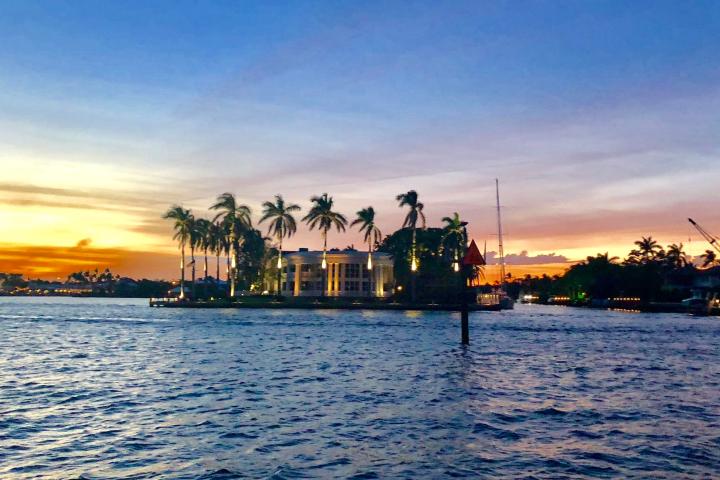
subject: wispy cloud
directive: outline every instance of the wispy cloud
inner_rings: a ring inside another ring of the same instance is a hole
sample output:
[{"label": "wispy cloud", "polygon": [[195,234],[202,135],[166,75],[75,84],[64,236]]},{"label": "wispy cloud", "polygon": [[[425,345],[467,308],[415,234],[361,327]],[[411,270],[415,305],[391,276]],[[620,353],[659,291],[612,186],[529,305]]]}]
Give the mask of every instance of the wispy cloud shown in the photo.
[{"label": "wispy cloud", "polygon": [[[547,254],[530,255],[525,249],[519,253],[512,253],[505,255],[505,262],[509,265],[537,265],[550,264],[567,263],[570,261],[567,257],[553,253]],[[499,262],[498,252],[492,251],[487,252],[486,261],[488,264],[497,263]]]}]

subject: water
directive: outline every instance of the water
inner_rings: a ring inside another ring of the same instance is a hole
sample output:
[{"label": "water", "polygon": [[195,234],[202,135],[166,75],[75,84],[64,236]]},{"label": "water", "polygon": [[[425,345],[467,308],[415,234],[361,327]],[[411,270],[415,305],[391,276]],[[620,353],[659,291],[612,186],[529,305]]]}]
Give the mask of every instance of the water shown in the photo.
[{"label": "water", "polygon": [[633,314],[525,305],[512,312],[472,314],[470,349],[459,348],[459,317],[447,313],[149,309],[144,301],[87,299],[0,298],[0,479],[52,478],[62,479],[149,478],[196,479],[267,478],[438,478],[442,477],[531,478],[707,478],[720,476],[720,319],[670,315]]}]

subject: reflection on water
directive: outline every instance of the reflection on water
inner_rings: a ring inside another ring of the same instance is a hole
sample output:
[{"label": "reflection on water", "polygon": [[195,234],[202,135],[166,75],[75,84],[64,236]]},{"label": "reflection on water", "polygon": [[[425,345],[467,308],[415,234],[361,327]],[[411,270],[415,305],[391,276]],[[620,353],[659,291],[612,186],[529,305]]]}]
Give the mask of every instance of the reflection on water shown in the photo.
[{"label": "reflection on water", "polygon": [[432,312],[167,310],[147,308],[144,301],[83,299],[0,299],[0,478],[186,478],[190,479],[350,477],[354,478],[523,477],[596,477],[693,478],[716,476],[720,468],[720,323],[717,318],[622,313],[522,305],[512,312],[475,313],[471,318],[473,344],[467,350],[459,347],[459,316]]}]

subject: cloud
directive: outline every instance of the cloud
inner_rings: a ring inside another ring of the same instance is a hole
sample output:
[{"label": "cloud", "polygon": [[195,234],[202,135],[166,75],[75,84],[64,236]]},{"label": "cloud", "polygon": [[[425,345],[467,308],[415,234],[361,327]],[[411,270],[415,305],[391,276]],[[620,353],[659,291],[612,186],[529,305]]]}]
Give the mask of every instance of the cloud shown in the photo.
[{"label": "cloud", "polygon": [[77,242],[76,247],[76,248],[80,249],[81,248],[87,247],[91,244],[92,240],[91,238],[84,238]]},{"label": "cloud", "polygon": [[[528,251],[524,250],[517,254],[513,253],[505,255],[505,263],[511,265],[534,265],[549,264],[566,263],[570,260],[565,256],[554,253],[547,254],[529,255]],[[487,253],[486,261],[489,264],[497,263],[499,260],[496,252],[492,251]]]},{"label": "cloud", "polygon": [[[136,209],[143,210],[168,203],[171,193],[160,199],[154,191],[142,194],[128,194],[128,192],[120,192],[107,189],[95,189],[91,191],[9,182],[0,182],[0,194],[8,194],[16,196],[11,199],[4,200],[2,202],[24,206],[38,205],[43,206],[52,206],[56,204],[61,207],[67,207],[91,209]],[[55,200],[50,201],[37,199],[38,196],[66,199],[83,199],[83,203],[74,204]],[[17,195],[26,196],[25,200],[17,197]]]}]

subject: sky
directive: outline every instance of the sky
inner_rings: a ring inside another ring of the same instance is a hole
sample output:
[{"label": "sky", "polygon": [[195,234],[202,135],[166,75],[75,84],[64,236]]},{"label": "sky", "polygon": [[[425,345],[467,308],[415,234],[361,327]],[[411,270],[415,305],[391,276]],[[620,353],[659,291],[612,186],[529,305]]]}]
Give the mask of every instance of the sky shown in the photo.
[{"label": "sky", "polygon": [[[494,179],[499,178],[506,248],[515,273],[557,272],[573,261],[601,252],[624,257],[636,239],[650,234],[662,243],[683,242],[689,254],[698,255],[707,247],[685,220],[691,216],[712,232],[720,232],[720,3],[644,1],[349,2],[129,1],[125,2],[0,0],[0,270],[49,279],[97,267],[136,277],[169,278],[177,276],[177,246],[162,213],[176,202],[203,216],[218,193],[233,192],[259,216],[261,203],[278,193],[307,209],[311,195],[330,194],[341,212],[352,218],[357,210],[372,204],[383,232],[390,233],[401,225],[404,214],[395,201],[397,193],[417,189],[431,227],[456,210],[469,223],[470,235],[491,251],[497,250]],[[302,227],[284,248],[321,247],[320,235]],[[330,246],[361,245],[360,234],[330,234]]]}]

